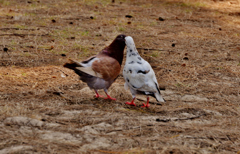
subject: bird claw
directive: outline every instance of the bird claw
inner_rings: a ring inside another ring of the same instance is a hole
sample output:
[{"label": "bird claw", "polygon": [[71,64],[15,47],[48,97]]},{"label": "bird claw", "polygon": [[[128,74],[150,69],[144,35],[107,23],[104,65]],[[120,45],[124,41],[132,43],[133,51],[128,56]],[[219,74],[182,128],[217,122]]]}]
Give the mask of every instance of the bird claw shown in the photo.
[{"label": "bird claw", "polygon": [[150,105],[147,103],[148,104],[143,103],[143,106],[140,107],[147,107],[147,109]]},{"label": "bird claw", "polygon": [[100,97],[101,98],[105,97],[101,95],[97,95],[96,93],[95,97],[98,98]]},{"label": "bird claw", "polygon": [[109,96],[104,99],[107,99],[114,100],[115,102],[116,98],[113,98]]},{"label": "bird claw", "polygon": [[135,106],[137,105],[133,102],[126,102],[125,104]]}]

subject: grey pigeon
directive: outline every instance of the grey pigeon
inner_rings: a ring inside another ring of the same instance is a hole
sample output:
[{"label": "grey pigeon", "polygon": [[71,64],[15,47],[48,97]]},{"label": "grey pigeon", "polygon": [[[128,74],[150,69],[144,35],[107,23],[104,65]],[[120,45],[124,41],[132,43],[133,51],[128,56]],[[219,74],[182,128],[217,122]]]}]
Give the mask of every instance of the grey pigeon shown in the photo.
[{"label": "grey pigeon", "polygon": [[124,85],[125,89],[129,88],[132,94],[133,100],[130,102],[125,102],[127,103],[125,104],[137,106],[134,102],[135,98],[136,98],[135,94],[140,94],[149,95],[147,98],[147,102],[145,105],[144,102],[142,107],[149,107],[149,96],[153,96],[157,101],[161,102],[165,102],[165,101],[161,95],[158,83],[154,72],[150,64],[141,57],[138,52],[136,48],[132,37],[131,36],[127,36],[126,38],[125,36],[125,42],[127,47],[126,60],[125,65],[123,71],[123,76],[125,80],[125,84]]}]

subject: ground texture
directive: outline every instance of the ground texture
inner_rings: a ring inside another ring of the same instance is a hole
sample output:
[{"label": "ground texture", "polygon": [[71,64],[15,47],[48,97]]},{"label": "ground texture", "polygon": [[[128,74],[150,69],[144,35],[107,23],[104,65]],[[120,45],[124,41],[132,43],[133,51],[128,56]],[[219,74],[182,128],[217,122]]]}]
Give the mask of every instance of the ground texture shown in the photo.
[{"label": "ground texture", "polygon": [[[132,0],[128,1],[108,0],[27,0],[0,0],[0,121],[0,154],[11,153],[171,153],[223,153],[240,153],[240,38],[240,2],[223,0],[203,0],[199,1],[189,0]],[[126,106],[124,102],[132,100],[130,92],[124,89],[122,73],[109,90],[111,96],[117,98],[117,101],[108,101],[94,98],[94,92],[89,89],[86,84],[79,81],[78,76],[72,71],[61,66],[70,58],[81,61],[97,53],[111,42],[120,33],[132,36],[141,56],[151,64],[155,72],[160,85],[162,94],[167,103],[161,104],[152,99],[150,108],[146,109],[140,107],[147,97],[139,96],[137,102],[137,107]]]}]

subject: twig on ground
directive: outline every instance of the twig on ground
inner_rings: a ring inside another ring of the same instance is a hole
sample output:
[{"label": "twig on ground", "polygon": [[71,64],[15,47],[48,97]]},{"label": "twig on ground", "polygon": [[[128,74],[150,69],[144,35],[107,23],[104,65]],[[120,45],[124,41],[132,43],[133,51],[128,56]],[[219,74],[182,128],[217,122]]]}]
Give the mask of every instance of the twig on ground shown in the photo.
[{"label": "twig on ground", "polygon": [[[221,137],[213,137],[215,138],[211,137],[198,137],[188,136],[185,138],[192,139],[205,139],[216,140],[214,139],[223,140],[229,140],[233,143],[234,143],[231,138],[231,141],[229,137],[227,134],[227,138]],[[237,138],[232,138],[235,139],[239,139]]]},{"label": "twig on ground", "polygon": [[155,49],[143,48],[136,48],[139,50],[150,50],[161,51],[165,51],[167,50],[161,49]]},{"label": "twig on ground", "polygon": [[233,142],[229,135],[226,135],[228,139],[229,140],[234,144],[235,144],[234,141]]},{"label": "twig on ground", "polygon": [[67,74],[63,71],[56,67],[55,68],[57,69],[61,72],[67,77],[69,75]]},{"label": "twig on ground", "polygon": [[10,34],[0,34],[0,36],[17,36],[21,37],[30,36],[49,36],[49,34],[40,34],[42,35],[34,34],[21,34],[14,33]]},{"label": "twig on ground", "polygon": [[200,115],[192,117],[180,118],[174,119],[168,118],[170,119],[159,119],[159,118],[155,120],[158,122],[165,122],[174,121],[187,120],[191,120],[199,118],[202,116],[206,116],[206,114],[205,113]]},{"label": "twig on ground", "polygon": [[37,29],[28,29],[14,28],[0,28],[0,30],[4,30],[2,31],[7,30],[29,30],[33,31],[34,30],[39,30]]}]

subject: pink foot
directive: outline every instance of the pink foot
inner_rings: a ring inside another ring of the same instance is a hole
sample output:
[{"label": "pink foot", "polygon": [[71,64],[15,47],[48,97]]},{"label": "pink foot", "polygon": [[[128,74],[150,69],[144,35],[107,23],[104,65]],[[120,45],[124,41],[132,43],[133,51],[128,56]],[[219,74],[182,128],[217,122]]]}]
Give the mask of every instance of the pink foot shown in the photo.
[{"label": "pink foot", "polygon": [[106,99],[114,100],[115,102],[116,98],[113,98],[109,95],[108,94],[106,90],[105,93],[107,96],[105,99]]},{"label": "pink foot", "polygon": [[135,96],[131,102],[126,102],[125,104],[129,105],[136,106],[135,102],[134,104]]},{"label": "pink foot", "polygon": [[151,105],[143,103],[143,106],[140,107],[147,107],[147,108]]},{"label": "pink foot", "polygon": [[110,97],[112,96],[106,95],[108,96],[104,99],[108,99],[116,101],[115,100],[117,99],[115,98]]},{"label": "pink foot", "polygon": [[147,103],[145,103],[147,104],[143,103],[143,106],[140,107],[147,107],[148,108],[150,106],[149,101],[149,97],[147,97]]},{"label": "pink foot", "polygon": [[103,96],[98,94],[97,90],[95,90],[96,95],[95,96],[96,98],[100,98],[98,97],[102,98],[105,96]]},{"label": "pink foot", "polygon": [[99,98],[101,98],[105,97],[104,96],[97,94],[94,96],[97,98],[101,97]]},{"label": "pink foot", "polygon": [[125,104],[135,106],[137,105],[133,102],[126,102]]}]

